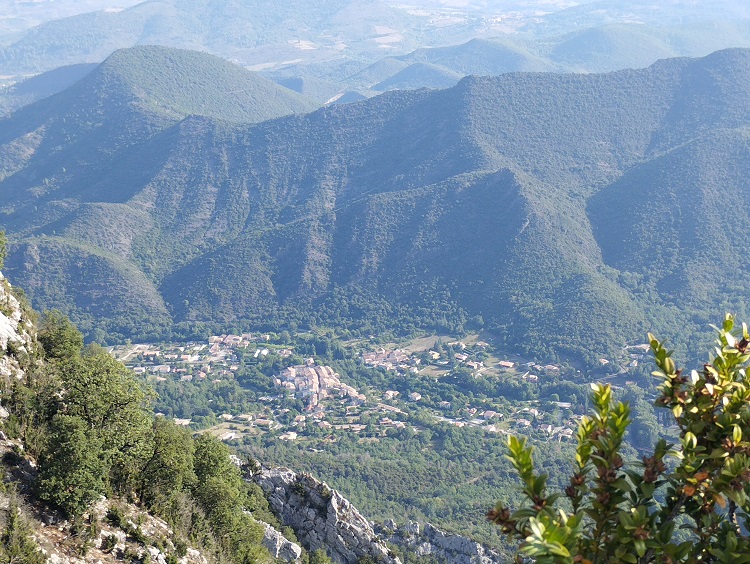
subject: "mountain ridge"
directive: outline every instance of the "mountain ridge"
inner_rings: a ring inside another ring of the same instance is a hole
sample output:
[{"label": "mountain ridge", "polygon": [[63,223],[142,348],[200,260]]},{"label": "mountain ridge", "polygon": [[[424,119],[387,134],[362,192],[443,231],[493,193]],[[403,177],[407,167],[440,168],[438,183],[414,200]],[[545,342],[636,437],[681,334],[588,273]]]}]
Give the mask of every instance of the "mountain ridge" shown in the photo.
[{"label": "mountain ridge", "polygon": [[[663,182],[653,190],[665,190],[680,178],[694,190],[695,181],[677,176],[682,146],[702,137],[709,146],[713,135],[747,128],[750,116],[742,100],[750,91],[748,50],[729,50],[701,59],[664,60],[648,68],[595,75],[512,73],[494,77],[467,77],[448,90],[394,91],[366,101],[250,125],[197,116],[171,123],[96,168],[96,181],[77,193],[61,183],[42,191],[20,174],[3,181],[2,213],[11,233],[52,235],[54,217],[67,238],[66,226],[93,224],[115,211],[86,204],[109,202],[142,226],[127,244],[94,228],[90,239],[80,227],[74,229],[79,242],[108,245],[156,286],[170,316],[158,315],[165,324],[215,320],[232,324],[302,322],[356,326],[364,321],[340,317],[349,300],[361,300],[363,291],[372,304],[390,303],[402,327],[453,328],[480,317],[511,347],[530,347],[532,341],[544,342],[564,356],[592,361],[642,337],[651,315],[669,302],[624,282],[656,268],[650,263],[611,262],[612,251],[602,252],[604,217],[593,202],[622,198],[621,207],[631,207],[632,190],[618,188],[639,167],[662,162]],[[32,193],[36,214],[21,213],[6,196],[10,185],[21,199]],[[21,279],[34,296],[43,275],[26,272]],[[57,303],[77,315],[104,314],[73,307],[70,295]],[[707,162],[738,182],[728,161]],[[706,297],[721,304],[721,284],[713,284]],[[714,112],[699,112],[707,97],[714,101]],[[14,251],[8,264],[17,270],[23,263]],[[706,313],[692,309],[684,315],[696,320]],[[86,176],[72,175],[72,188]],[[384,331],[389,323],[380,318],[377,327]],[[596,316],[589,322],[583,303]],[[584,343],[595,338],[592,351]]]}]

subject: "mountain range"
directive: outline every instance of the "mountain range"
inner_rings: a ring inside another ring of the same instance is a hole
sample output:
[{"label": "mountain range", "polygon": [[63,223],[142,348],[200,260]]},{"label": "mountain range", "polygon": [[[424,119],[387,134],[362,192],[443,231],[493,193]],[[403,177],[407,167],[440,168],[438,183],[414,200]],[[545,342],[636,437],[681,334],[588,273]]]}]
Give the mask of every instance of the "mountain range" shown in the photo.
[{"label": "mountain range", "polygon": [[[301,93],[313,96],[320,105],[349,93],[370,96],[387,89],[453,86],[460,77],[518,71],[600,72],[645,67],[662,58],[682,56],[698,57],[723,48],[750,47],[750,12],[737,0],[715,0],[709,3],[678,1],[652,6],[639,2],[603,0],[574,3],[556,2],[422,2],[413,5],[357,0],[296,0],[271,8],[262,0],[217,3],[204,0],[149,0],[121,9],[111,8],[48,21],[4,39],[0,28],[0,85],[65,65],[100,62],[118,48],[154,44],[203,51],[228,59],[286,85],[295,80]],[[38,19],[46,8],[13,6],[9,14],[28,12]],[[57,13],[53,7],[47,8],[51,18]],[[73,7],[60,5],[61,14]]]},{"label": "mountain range", "polygon": [[305,101],[240,68],[203,54],[154,47],[121,50],[65,91],[22,108],[0,122],[0,218],[13,244],[7,267],[40,308],[61,307],[86,328],[117,336],[155,334],[174,326],[192,327],[209,322],[224,326],[254,323],[311,323],[372,330],[453,329],[474,325],[490,328],[512,349],[593,361],[657,328],[683,344],[721,309],[745,312],[747,266],[738,255],[747,235],[739,228],[746,220],[750,75],[750,50],[721,51],[701,59],[665,59],[646,69],[601,74],[511,73],[495,77],[468,77],[450,89],[390,92],[362,102],[327,107],[305,115]]}]

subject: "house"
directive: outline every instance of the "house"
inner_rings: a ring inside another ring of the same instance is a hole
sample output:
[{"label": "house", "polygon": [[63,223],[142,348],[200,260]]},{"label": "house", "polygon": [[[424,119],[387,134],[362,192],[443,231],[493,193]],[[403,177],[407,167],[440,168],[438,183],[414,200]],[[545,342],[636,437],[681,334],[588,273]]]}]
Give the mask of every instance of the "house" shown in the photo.
[{"label": "house", "polygon": [[414,401],[415,402],[421,400],[422,397],[421,394],[420,394],[416,392],[413,392],[408,395],[410,401]]},{"label": "house", "polygon": [[399,395],[398,391],[391,390],[387,390],[384,394],[384,398],[388,400],[392,400]]},{"label": "house", "polygon": [[515,362],[505,361],[499,361],[498,366],[504,369],[511,369],[515,366]]}]

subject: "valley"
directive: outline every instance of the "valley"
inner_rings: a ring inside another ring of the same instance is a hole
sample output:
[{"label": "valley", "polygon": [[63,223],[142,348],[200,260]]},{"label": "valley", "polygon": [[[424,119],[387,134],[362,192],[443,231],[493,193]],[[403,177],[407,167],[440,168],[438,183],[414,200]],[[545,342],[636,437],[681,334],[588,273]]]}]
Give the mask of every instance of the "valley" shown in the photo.
[{"label": "valley", "polygon": [[[475,538],[502,551],[508,549],[495,531],[483,522],[481,506],[489,492],[500,497],[512,495],[505,482],[512,476],[503,459],[507,434],[526,436],[542,451],[566,453],[573,445],[577,426],[586,408],[589,387],[573,367],[498,352],[491,334],[425,336],[398,342],[387,342],[374,336],[349,340],[332,339],[324,333],[270,332],[266,333],[213,335],[205,342],[114,346],[110,352],[140,374],[158,393],[155,412],[189,428],[208,433],[232,447],[241,458],[249,456],[267,466],[284,465],[326,476],[327,481],[373,519],[385,521],[396,515],[399,526],[410,521],[433,523],[440,528]],[[644,351],[633,347],[600,368],[599,378],[607,379],[616,373],[621,393],[643,398],[639,387],[649,387],[647,373],[637,368]],[[648,406],[634,425],[649,437],[656,433]],[[632,435],[634,445],[648,440]],[[377,459],[379,470],[365,463]]]},{"label": "valley", "polygon": [[[750,515],[747,364],[750,263],[744,257],[750,238],[750,78],[750,10],[740,0],[641,2],[634,0],[531,1],[459,0],[242,0],[193,0],[0,2],[0,439],[5,485],[0,490],[0,561],[43,562],[382,564],[494,564],[515,559],[519,543],[529,560],[611,562],[691,561],[687,553],[739,562],[750,541],[732,519]],[[712,365],[703,364],[716,335],[707,328],[725,315]],[[678,527],[700,513],[713,523],[690,530]]]}]

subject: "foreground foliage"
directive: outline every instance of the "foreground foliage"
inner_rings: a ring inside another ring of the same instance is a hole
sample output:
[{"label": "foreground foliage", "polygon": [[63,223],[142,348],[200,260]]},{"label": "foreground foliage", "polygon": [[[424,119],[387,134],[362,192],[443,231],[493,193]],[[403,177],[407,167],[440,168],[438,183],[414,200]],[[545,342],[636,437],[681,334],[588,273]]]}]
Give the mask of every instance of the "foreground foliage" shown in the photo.
[{"label": "foreground foliage", "polygon": [[[137,502],[169,523],[175,532],[175,546],[198,545],[215,562],[245,563],[273,561],[262,544],[263,528],[258,519],[278,526],[259,487],[243,480],[240,468],[232,462],[228,448],[209,434],[193,438],[189,431],[164,418],[154,418],[151,408],[152,394],[133,373],[96,345],[84,347],[81,334],[63,315],[53,312],[45,315],[39,328],[37,358],[30,363],[25,379],[4,382],[3,396],[10,415],[3,431],[24,440],[24,450],[40,462],[35,487],[37,497],[60,510],[74,522],[81,522],[91,504],[101,496],[115,496]],[[0,553],[19,554],[32,550],[25,545],[23,523],[12,509],[0,546]]]},{"label": "foreground foliage", "polygon": [[733,316],[728,315],[719,330],[714,358],[699,371],[685,372],[677,366],[662,342],[648,335],[658,370],[652,373],[662,380],[656,405],[670,409],[679,430],[680,444],[672,446],[659,439],[650,456],[644,456],[640,464],[625,464],[620,452],[630,419],[630,407],[625,403],[614,401],[610,386],[593,385],[594,414],[581,420],[574,472],[564,493],[547,493],[546,476],[534,472],[531,447],[514,436],[509,439],[510,458],[522,480],[525,505],[513,512],[501,502],[487,514],[508,536],[521,540],[520,554],[541,563],[670,562],[750,562],[750,387],[747,382],[750,375],[750,338],[746,324],[736,333]]}]

